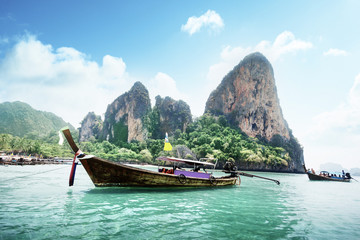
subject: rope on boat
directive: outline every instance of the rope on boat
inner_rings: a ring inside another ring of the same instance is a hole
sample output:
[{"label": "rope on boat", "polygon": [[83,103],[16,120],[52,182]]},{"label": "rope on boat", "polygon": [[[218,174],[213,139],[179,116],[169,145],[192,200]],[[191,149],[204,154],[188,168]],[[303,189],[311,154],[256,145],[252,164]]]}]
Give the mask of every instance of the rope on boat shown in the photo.
[{"label": "rope on boat", "polygon": [[354,180],[357,182],[359,182],[359,181],[352,177],[350,178]]},{"label": "rope on boat", "polygon": [[213,176],[212,175],[209,179],[211,184],[215,186],[216,184],[217,186],[217,179]]},{"label": "rope on boat", "polygon": [[24,178],[37,175],[53,171],[59,170],[65,168],[69,167],[67,166],[63,166],[65,167],[60,167],[58,168],[45,171],[35,173],[23,176],[20,176],[7,179],[3,179],[2,181],[8,181],[21,178]]}]

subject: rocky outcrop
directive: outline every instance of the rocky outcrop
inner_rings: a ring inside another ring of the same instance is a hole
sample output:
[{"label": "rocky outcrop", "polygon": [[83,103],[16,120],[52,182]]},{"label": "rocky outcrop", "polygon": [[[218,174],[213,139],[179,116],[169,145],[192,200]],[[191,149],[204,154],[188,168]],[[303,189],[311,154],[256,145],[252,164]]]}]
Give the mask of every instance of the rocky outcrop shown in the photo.
[{"label": "rocky outcrop", "polygon": [[192,117],[190,108],[188,104],[181,100],[177,101],[169,97],[165,97],[164,99],[157,95],[155,106],[153,111],[158,111],[159,117],[159,134],[163,137],[167,131],[169,134],[174,132],[179,128],[183,133],[187,127],[192,121]]},{"label": "rocky outcrop", "polygon": [[293,162],[289,163],[289,171],[298,171],[302,172],[303,154],[302,149],[293,136],[283,116],[277,94],[274,76],[273,69],[270,63],[262,54],[257,52],[247,56],[225,76],[220,85],[211,94],[207,101],[205,111],[216,116],[224,115],[231,125],[238,127],[249,136],[258,138],[273,144],[273,145],[283,147],[289,151],[292,158]]},{"label": "rocky outcrop", "polygon": [[103,125],[103,121],[102,121],[100,116],[97,115],[93,112],[89,112],[86,116],[81,123],[81,126],[79,130],[79,142],[91,141],[99,138],[102,132]]},{"label": "rocky outcrop", "polygon": [[212,92],[206,104],[206,111],[216,115],[225,115],[231,123],[241,128],[241,130],[249,136],[255,137],[259,136],[268,140],[277,134],[287,139],[290,139],[289,130],[287,124],[283,117],[280,106],[277,94],[272,66],[266,58],[261,53],[254,53],[246,57],[229,73],[225,76],[222,82],[215,91]]},{"label": "rocky outcrop", "polygon": [[130,90],[117,98],[107,108],[103,128],[103,138],[112,142],[116,143],[120,141],[126,141],[131,142],[132,140],[143,141],[147,139],[147,130],[144,128],[143,119],[151,110],[150,100],[148,91],[142,83],[136,82]]},{"label": "rocky outcrop", "polygon": [[187,146],[183,145],[178,145],[174,147],[173,151],[174,151],[177,158],[186,159],[197,160],[196,155],[195,153],[190,150]]}]

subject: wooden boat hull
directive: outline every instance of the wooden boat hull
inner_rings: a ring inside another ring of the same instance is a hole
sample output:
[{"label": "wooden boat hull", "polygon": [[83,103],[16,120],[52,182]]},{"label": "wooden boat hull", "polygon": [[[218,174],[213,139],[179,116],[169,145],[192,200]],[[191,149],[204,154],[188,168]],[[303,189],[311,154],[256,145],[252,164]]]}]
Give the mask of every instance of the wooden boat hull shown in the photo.
[{"label": "wooden boat hull", "polygon": [[238,178],[229,176],[208,179],[200,178],[187,177],[164,173],[160,173],[144,169],[134,167],[114,162],[91,156],[86,156],[79,159],[90,177],[95,186],[100,187],[114,186],[123,187],[129,186],[148,187],[214,187],[235,185]]},{"label": "wooden boat hull", "polygon": [[346,182],[350,182],[350,178],[334,178],[323,176],[321,176],[317,174],[312,173],[307,170],[305,165],[303,165],[303,167],[305,171],[305,172],[308,176],[309,180],[324,181],[329,181]]},{"label": "wooden boat hull", "polygon": [[341,179],[338,179],[329,177],[321,176],[316,174],[308,173],[307,171],[307,174],[310,180],[326,181],[330,181],[345,182],[350,182],[350,179],[345,178]]}]

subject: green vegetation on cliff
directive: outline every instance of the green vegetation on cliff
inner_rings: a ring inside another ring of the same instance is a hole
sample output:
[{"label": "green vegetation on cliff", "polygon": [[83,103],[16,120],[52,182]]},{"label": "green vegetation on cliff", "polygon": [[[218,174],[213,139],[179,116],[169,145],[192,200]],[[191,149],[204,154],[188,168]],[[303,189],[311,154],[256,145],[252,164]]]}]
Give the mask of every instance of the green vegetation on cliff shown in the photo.
[{"label": "green vegetation on cliff", "polygon": [[72,131],[76,130],[68,123],[67,123],[61,118],[52,113],[48,112],[40,111],[34,109],[29,105],[25,103],[17,101],[18,102],[5,102],[0,104],[0,133],[10,134],[14,136],[23,137],[30,139],[39,139],[54,143],[59,141],[58,131],[65,126],[69,126]]},{"label": "green vegetation on cliff", "polygon": [[152,139],[160,139],[165,135],[161,135],[161,131],[160,130],[161,126],[160,121],[160,113],[156,106],[150,111],[149,111],[147,115],[143,117],[144,127],[147,129],[148,133],[148,137]]},{"label": "green vegetation on cliff", "polygon": [[[269,166],[265,169],[277,168],[275,169],[286,169],[291,159],[288,151],[281,147],[274,146],[261,142],[255,138],[248,137],[239,130],[229,127],[226,118],[222,116],[216,118],[209,115],[203,115],[188,126],[186,132],[182,132],[178,129],[174,134],[170,136],[170,141],[173,146],[184,145],[191,149],[196,154],[197,158],[207,157],[212,158],[218,158],[220,168],[228,159],[233,159],[238,166],[246,168],[263,166]],[[164,154],[176,155],[176,151],[169,153],[163,153],[164,140],[160,139],[149,139],[145,142],[140,142],[134,141],[130,143],[124,142],[115,145],[106,141],[93,143],[89,142],[82,142],[80,148],[84,151],[88,153],[94,154],[100,157],[116,161],[134,161],[150,163],[155,163],[155,158]]]},{"label": "green vegetation on cliff", "polygon": [[225,117],[221,116],[216,118],[206,114],[201,117],[190,124],[185,133],[181,133],[179,137],[175,139],[175,143],[185,145],[194,151],[198,158],[206,157],[211,158],[218,158],[220,166],[230,159],[233,159],[237,165],[243,168],[257,168],[267,166],[270,168],[284,169],[288,167],[288,164],[291,159],[288,151],[281,147],[275,147],[260,141],[255,138],[249,137],[243,133],[238,129],[231,128],[228,124]]},{"label": "green vegetation on cliff", "polygon": [[[228,159],[233,159],[240,168],[245,169],[282,170],[286,171],[291,163],[292,159],[296,158],[297,150],[293,147],[298,145],[296,139],[292,137],[290,141],[284,142],[283,138],[275,136],[270,143],[249,137],[238,129],[229,126],[226,117],[222,116],[216,117],[206,114],[188,125],[184,133],[179,129],[174,129],[169,135],[171,144],[176,148],[176,146],[186,146],[195,154],[197,158],[217,158],[220,168]],[[147,140],[142,142],[136,141],[127,142],[127,126],[120,121],[113,126],[117,141],[108,142],[101,139],[81,143],[80,147],[85,153],[97,155],[99,157],[115,161],[156,163],[155,159],[160,155],[166,154],[176,156],[176,150],[172,152],[163,152],[164,140],[164,136],[160,136],[159,112],[155,109],[148,114],[145,119],[145,124],[149,130],[149,135]],[[66,156],[72,156],[70,148],[65,144],[61,146],[57,144],[58,140],[58,133],[55,131],[48,131],[47,135],[41,137],[40,133],[26,134],[24,138],[7,134],[0,134],[0,150],[10,152],[18,152],[26,154],[40,154],[45,157]],[[77,131],[72,131],[77,143]]]}]

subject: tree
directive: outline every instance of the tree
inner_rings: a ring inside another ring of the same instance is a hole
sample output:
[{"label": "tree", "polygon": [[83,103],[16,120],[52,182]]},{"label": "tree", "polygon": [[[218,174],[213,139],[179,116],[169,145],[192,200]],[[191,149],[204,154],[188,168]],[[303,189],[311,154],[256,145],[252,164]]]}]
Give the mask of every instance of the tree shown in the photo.
[{"label": "tree", "polygon": [[142,149],[140,153],[142,161],[148,163],[152,163],[153,161],[153,157],[151,153],[148,149]]},{"label": "tree", "polygon": [[8,134],[0,134],[0,149],[6,151],[10,150],[11,148],[11,144],[12,136]]},{"label": "tree", "polygon": [[108,153],[112,151],[112,150],[116,148],[116,146],[107,141],[103,141],[101,145],[102,145],[102,148],[104,153]]}]

